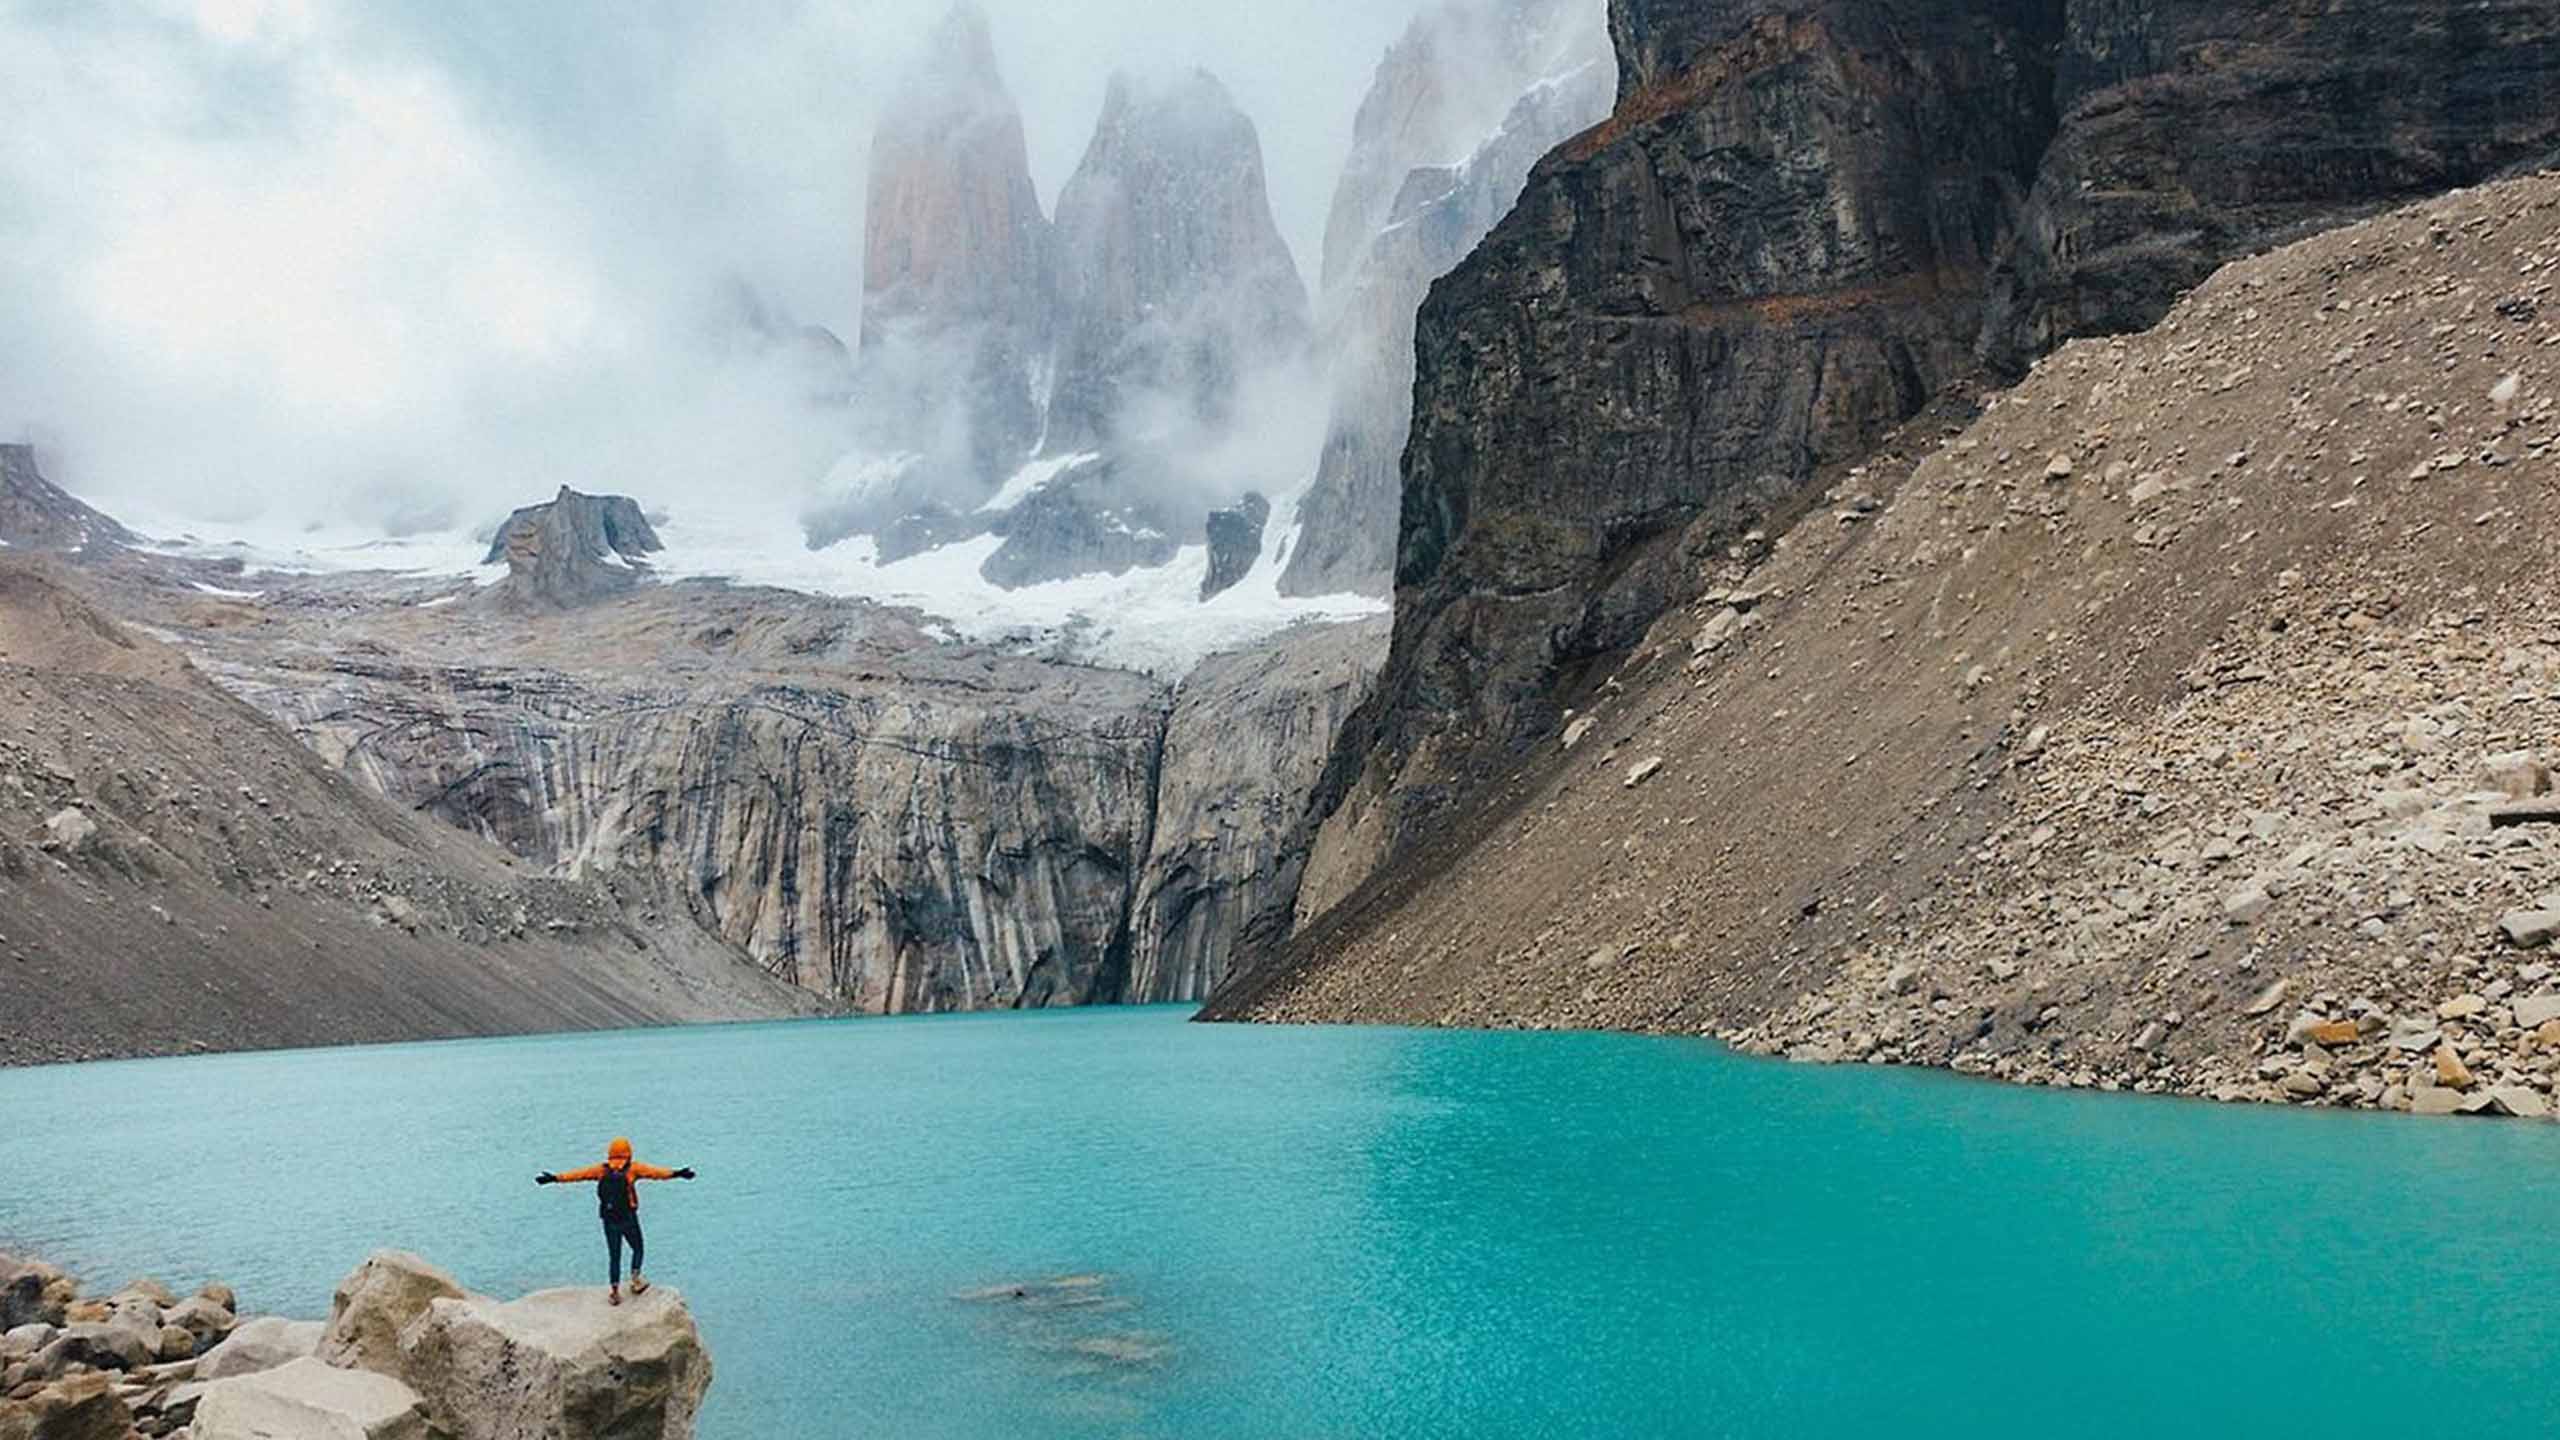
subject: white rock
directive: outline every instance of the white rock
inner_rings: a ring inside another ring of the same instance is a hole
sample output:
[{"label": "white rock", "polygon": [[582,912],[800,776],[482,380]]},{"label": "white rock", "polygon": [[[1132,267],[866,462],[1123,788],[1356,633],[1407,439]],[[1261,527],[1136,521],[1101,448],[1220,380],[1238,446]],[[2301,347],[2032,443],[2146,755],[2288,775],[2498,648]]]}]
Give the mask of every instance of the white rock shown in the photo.
[{"label": "white rock", "polygon": [[2501,917],[2498,927],[2507,943],[2518,948],[2533,949],[2549,945],[2556,935],[2560,935],[2560,909],[2514,910]]},{"label": "white rock", "polygon": [[316,1353],[326,1328],[322,1321],[290,1321],[275,1317],[262,1317],[239,1324],[227,1338],[204,1355],[198,1362],[197,1378],[210,1381],[265,1371]]},{"label": "white rock", "polygon": [[47,818],[41,848],[49,852],[76,854],[85,849],[97,834],[97,825],[78,806],[64,807]]},{"label": "white rock", "polygon": [[203,1388],[190,1429],[194,1440],[426,1440],[430,1433],[422,1398],[405,1384],[385,1375],[330,1366],[306,1356],[271,1370],[220,1380]]},{"label": "white rock", "polygon": [[424,1314],[432,1300],[460,1297],[466,1292],[451,1276],[412,1253],[378,1250],[339,1283],[333,1297],[331,1316],[316,1356],[328,1364],[398,1375],[400,1332]]},{"label": "white rock", "polygon": [[2283,1001],[2289,988],[2289,981],[2280,979],[2270,983],[2255,996],[2245,1008],[2244,1013],[2250,1017],[2259,1017],[2273,1012]]},{"label": "white rock", "polygon": [[2523,1118],[2547,1118],[2551,1113],[2550,1104],[2541,1094],[2526,1085],[2492,1086],[2487,1093],[2498,1110],[2508,1115]]},{"label": "white rock", "polygon": [[1624,781],[1625,788],[1635,788],[1643,784],[1664,768],[1665,758],[1658,755],[1641,760],[1629,768]]},{"label": "white rock", "polygon": [[592,1288],[544,1290],[509,1303],[478,1296],[433,1301],[424,1317],[401,1336],[402,1373],[455,1440],[513,1440],[530,1435],[568,1440],[677,1440],[692,1434],[694,1418],[712,1377],[712,1362],[680,1294],[662,1284],[619,1307],[608,1307],[603,1291]]},{"label": "white rock", "polygon": [[2552,1020],[2560,1018],[2560,995],[2542,994],[2517,999],[2513,1004],[2515,1023],[2522,1029],[2535,1029]]}]

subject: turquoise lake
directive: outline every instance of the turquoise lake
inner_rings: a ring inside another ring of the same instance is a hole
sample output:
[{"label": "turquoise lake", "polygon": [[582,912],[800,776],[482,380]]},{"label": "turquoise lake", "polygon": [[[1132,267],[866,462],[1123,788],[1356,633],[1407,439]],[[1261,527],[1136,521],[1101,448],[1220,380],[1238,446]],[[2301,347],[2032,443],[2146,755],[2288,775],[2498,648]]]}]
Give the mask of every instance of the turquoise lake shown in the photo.
[{"label": "turquoise lake", "polygon": [[[333,1282],[377,1245],[415,1249],[493,1293],[603,1281],[592,1192],[534,1187],[536,1171],[590,1163],[622,1131],[646,1160],[702,1172],[644,1193],[651,1276],[688,1294],[716,1356],[705,1436],[1087,1437],[1920,1436],[2550,1433],[2560,1328],[2560,1126],[2413,1120],[2022,1090],[1925,1073],[1796,1067],[1736,1057],[1701,1043],[1622,1037],[1198,1026],[1164,1009],[742,1026],[0,1070],[0,1242],[35,1249],[108,1286],[138,1274],[235,1283],[248,1310],[323,1315]],[[1110,1303],[1056,1309],[956,1298],[983,1286],[1091,1274]]]}]

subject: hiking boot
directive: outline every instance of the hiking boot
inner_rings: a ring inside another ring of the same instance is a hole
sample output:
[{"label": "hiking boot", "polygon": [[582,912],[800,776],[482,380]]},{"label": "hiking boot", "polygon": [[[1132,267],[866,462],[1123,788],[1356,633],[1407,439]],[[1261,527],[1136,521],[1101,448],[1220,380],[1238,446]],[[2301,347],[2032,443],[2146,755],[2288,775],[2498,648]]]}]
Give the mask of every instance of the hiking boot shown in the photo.
[{"label": "hiking boot", "polygon": [[618,1306],[622,1299],[619,1285],[608,1287],[608,1304],[612,1306]]},{"label": "hiking boot", "polygon": [[651,1286],[642,1275],[635,1272],[630,1284],[631,1293],[635,1298],[646,1293]]}]

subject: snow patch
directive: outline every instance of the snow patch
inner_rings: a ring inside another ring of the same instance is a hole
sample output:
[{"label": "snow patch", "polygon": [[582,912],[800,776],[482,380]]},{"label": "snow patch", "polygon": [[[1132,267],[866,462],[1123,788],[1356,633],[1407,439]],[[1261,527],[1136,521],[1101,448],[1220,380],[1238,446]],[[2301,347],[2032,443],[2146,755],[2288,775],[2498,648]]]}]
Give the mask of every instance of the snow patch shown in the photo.
[{"label": "snow patch", "polygon": [[1018,468],[999,490],[978,509],[980,514],[1008,512],[1035,495],[1055,478],[1081,465],[1101,458],[1097,452],[1084,452],[1066,456],[1033,460]]},{"label": "snow patch", "polygon": [[250,600],[261,598],[265,592],[261,590],[246,590],[226,588],[201,581],[191,582],[193,589],[209,596],[231,599]]},{"label": "snow patch", "polygon": [[[806,549],[798,511],[791,502],[731,496],[674,511],[657,527],[667,549],[650,557],[652,571],[666,580],[711,579],[912,607],[935,619],[944,637],[1177,679],[1209,654],[1259,641],[1296,624],[1353,619],[1385,612],[1386,601],[1353,593],[1312,597],[1281,596],[1277,588],[1283,560],[1300,535],[1295,515],[1302,487],[1276,498],[1273,517],[1292,516],[1290,525],[1267,525],[1260,558],[1244,580],[1205,603],[1197,597],[1209,565],[1206,544],[1184,545],[1166,565],[1118,575],[1094,574],[1008,591],[985,580],[979,571],[1003,540],[988,534],[884,564],[872,539],[861,536],[817,552]],[[506,576],[504,565],[482,565],[488,542],[461,530],[391,537],[349,529],[214,524],[144,515],[128,521],[161,553],[238,561],[251,576],[379,571],[418,577],[460,577],[486,587]],[[450,604],[457,596],[442,596],[419,607]]]}]

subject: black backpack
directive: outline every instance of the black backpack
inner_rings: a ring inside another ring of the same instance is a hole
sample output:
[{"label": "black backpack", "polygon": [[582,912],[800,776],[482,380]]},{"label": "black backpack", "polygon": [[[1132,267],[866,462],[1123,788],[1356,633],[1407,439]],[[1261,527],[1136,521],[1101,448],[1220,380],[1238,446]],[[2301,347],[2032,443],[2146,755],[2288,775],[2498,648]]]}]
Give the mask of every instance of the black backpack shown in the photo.
[{"label": "black backpack", "polygon": [[633,1188],[635,1183],[631,1169],[627,1166],[620,1169],[607,1165],[597,1184],[600,1217],[611,1220],[629,1218],[635,1211]]}]

